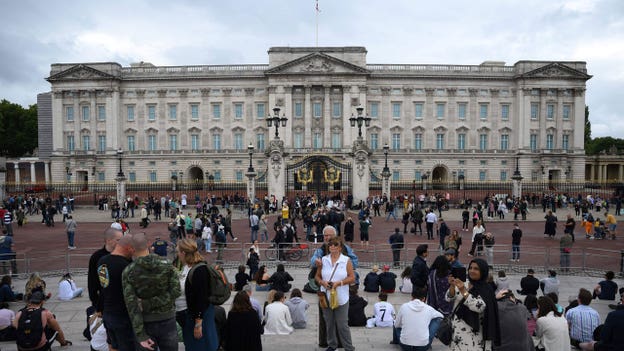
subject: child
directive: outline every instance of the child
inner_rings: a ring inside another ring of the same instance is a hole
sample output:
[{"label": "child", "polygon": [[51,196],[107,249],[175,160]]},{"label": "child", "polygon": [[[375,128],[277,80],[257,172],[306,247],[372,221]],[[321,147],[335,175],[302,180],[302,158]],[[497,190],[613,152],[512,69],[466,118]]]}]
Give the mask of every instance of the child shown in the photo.
[{"label": "child", "polygon": [[382,291],[378,296],[380,301],[374,304],[375,315],[367,321],[367,328],[380,327],[392,327],[394,324],[395,312],[392,304],[388,303],[387,300],[388,295]]},{"label": "child", "polygon": [[586,239],[591,239],[589,238],[593,235],[592,234],[593,223],[591,222],[586,218],[584,218],[582,223],[583,227],[584,227],[586,236]]},{"label": "child", "polygon": [[251,277],[255,277],[256,272],[258,271],[259,263],[259,256],[255,251],[253,247],[249,249],[248,259],[246,263],[250,270],[250,275]]},{"label": "child", "polygon": [[235,281],[234,290],[237,291],[241,291],[244,285],[245,286],[249,281],[250,283],[251,279],[249,275],[245,273],[245,266],[241,265],[240,264],[238,268],[238,272],[235,276]]}]

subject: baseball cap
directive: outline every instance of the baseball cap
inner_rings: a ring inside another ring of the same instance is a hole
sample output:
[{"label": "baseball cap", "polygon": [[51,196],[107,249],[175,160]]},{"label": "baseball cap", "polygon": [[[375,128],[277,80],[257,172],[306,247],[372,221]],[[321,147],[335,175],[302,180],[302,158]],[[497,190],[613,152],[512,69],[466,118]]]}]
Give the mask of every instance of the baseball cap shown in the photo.
[{"label": "baseball cap", "polygon": [[34,291],[28,299],[29,302],[32,303],[36,303],[34,304],[40,303],[45,300],[45,297],[42,291]]},{"label": "baseball cap", "polygon": [[390,268],[390,266],[388,265],[384,265],[383,268],[384,271],[388,271]]},{"label": "baseball cap", "polygon": [[450,248],[445,251],[445,255],[451,255],[456,256],[456,252],[455,249],[451,248]]}]

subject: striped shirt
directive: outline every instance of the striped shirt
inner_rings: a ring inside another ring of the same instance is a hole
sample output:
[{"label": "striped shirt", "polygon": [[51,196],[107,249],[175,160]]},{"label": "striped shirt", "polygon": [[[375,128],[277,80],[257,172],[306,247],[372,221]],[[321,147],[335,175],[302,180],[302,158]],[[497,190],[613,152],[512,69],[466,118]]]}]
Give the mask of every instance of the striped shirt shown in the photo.
[{"label": "striped shirt", "polygon": [[597,311],[590,307],[585,305],[578,305],[580,306],[570,309],[566,314],[566,318],[570,327],[570,337],[581,342],[591,342],[593,339],[593,333],[600,323],[600,317]]}]

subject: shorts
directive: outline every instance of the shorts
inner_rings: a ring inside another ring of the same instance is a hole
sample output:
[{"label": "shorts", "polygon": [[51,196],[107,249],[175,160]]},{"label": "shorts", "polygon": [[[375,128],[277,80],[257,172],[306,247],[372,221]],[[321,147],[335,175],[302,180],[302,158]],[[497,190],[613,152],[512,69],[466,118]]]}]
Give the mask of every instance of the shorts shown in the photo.
[{"label": "shorts", "polygon": [[360,240],[363,241],[369,241],[369,234],[367,233],[360,233]]}]

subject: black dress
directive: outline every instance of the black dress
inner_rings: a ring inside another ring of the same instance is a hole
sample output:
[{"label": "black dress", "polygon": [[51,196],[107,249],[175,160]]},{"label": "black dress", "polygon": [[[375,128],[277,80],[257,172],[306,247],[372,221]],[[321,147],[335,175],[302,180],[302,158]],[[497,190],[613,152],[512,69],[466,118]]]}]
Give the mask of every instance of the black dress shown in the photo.
[{"label": "black dress", "polygon": [[225,350],[230,351],[262,351],[261,335],[263,330],[257,313],[254,309],[249,311],[241,312],[229,312],[224,332],[225,346]]}]

